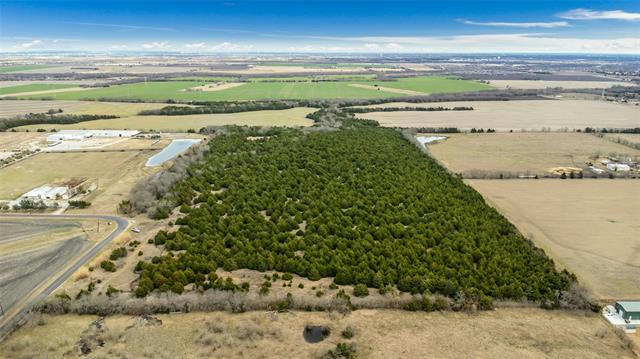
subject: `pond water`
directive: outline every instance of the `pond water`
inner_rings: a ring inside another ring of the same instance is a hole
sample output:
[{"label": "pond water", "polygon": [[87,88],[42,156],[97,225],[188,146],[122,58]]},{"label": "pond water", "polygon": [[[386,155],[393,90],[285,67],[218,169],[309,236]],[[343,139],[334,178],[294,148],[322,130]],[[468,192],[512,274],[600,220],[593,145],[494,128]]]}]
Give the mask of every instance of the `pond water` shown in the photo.
[{"label": "pond water", "polygon": [[330,335],[330,330],[327,326],[306,325],[303,332],[303,336],[305,340],[310,343],[316,343],[320,342]]},{"label": "pond water", "polygon": [[200,139],[175,139],[171,143],[160,152],[153,156],[149,158],[145,166],[149,167],[162,165],[165,161],[172,159],[185,151],[193,145],[201,141]]},{"label": "pond water", "polygon": [[424,146],[429,143],[446,139],[448,137],[440,136],[418,136],[420,137],[416,137],[417,141],[421,143]]}]

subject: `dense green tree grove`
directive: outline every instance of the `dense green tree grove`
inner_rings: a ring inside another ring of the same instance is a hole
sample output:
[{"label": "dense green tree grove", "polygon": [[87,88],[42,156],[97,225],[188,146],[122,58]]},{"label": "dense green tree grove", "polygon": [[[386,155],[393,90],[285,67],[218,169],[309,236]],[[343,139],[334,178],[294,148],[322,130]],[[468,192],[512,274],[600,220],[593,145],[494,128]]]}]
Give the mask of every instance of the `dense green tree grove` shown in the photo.
[{"label": "dense green tree grove", "polygon": [[331,276],[337,284],[353,285],[360,284],[376,288],[394,285],[401,291],[415,293],[431,292],[451,296],[470,290],[496,298],[541,300],[553,299],[558,291],[567,289],[574,278],[571,274],[557,272],[551,260],[520,234],[510,222],[486,204],[478,193],[448,173],[392,129],[362,126],[338,131],[304,133],[292,130],[282,131],[276,136],[250,141],[240,132],[220,136],[210,142],[205,161],[191,166],[187,177],[174,186],[175,201],[184,215],[176,221],[177,230],[171,232],[159,231],[154,241],[174,253],[139,264],[141,296],[156,288],[171,289],[176,282],[210,288],[213,273],[219,267],[229,270],[244,268],[294,273],[313,280]]}]

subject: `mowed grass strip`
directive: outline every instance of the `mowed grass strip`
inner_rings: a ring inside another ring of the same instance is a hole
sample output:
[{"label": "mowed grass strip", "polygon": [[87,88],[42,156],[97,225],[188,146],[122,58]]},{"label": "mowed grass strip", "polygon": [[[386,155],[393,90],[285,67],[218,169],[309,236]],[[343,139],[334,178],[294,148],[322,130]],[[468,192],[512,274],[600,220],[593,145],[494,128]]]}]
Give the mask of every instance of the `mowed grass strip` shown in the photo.
[{"label": "mowed grass strip", "polygon": [[9,66],[1,66],[0,69],[0,73],[7,73],[33,70],[42,69],[52,67],[48,65],[11,65]]},{"label": "mowed grass strip", "polygon": [[42,124],[19,127],[18,130],[28,130],[32,131],[40,128],[48,130],[53,129],[121,129],[154,130],[173,132],[184,132],[191,129],[196,130],[208,126],[238,125],[255,126],[285,126],[289,127],[300,126],[311,126],[314,122],[304,116],[316,110],[312,108],[291,108],[293,109],[256,111],[228,114],[210,114],[175,116],[136,116],[105,120],[90,121],[70,125]]},{"label": "mowed grass strip", "polygon": [[[440,77],[423,76],[419,77],[400,79],[396,81],[375,81],[364,78],[353,81],[325,82],[273,82],[255,81],[242,86],[219,91],[189,91],[189,89],[203,85],[203,82],[188,81],[149,82],[114,86],[84,91],[74,91],[46,94],[46,97],[61,100],[72,100],[114,98],[150,100],[156,101],[169,100],[198,100],[221,101],[271,99],[325,99],[342,98],[346,99],[398,97],[397,93],[351,86],[351,84],[378,84],[379,86],[428,93],[474,91],[492,88],[490,86],[469,81]],[[39,98],[36,96],[24,96],[24,98]]]},{"label": "mowed grass strip", "polygon": [[6,95],[23,93],[27,92],[44,91],[75,87],[79,86],[76,84],[29,84],[27,85],[20,85],[0,88],[0,95]]}]

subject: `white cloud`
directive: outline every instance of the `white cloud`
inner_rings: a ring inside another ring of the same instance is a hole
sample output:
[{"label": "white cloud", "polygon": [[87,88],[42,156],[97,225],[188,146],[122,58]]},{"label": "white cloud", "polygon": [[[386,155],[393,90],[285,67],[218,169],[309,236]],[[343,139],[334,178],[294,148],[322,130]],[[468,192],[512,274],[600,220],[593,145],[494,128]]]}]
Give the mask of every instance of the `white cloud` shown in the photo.
[{"label": "white cloud", "polygon": [[35,46],[36,47],[42,45],[42,40],[36,39],[29,42],[14,45],[14,48],[27,49],[31,48]]},{"label": "white cloud", "polygon": [[127,49],[129,47],[126,45],[112,45],[111,44],[110,49],[117,50]]},{"label": "white cloud", "polygon": [[631,21],[636,20],[640,20],[640,13],[634,13],[626,12],[621,10],[599,11],[592,10],[588,9],[578,8],[569,11],[557,14],[558,17],[571,20],[626,20]]},{"label": "white cloud", "polygon": [[396,44],[404,46],[404,51],[413,52],[424,52],[483,53],[492,52],[538,53],[615,53],[640,54],[640,38],[635,37],[611,39],[593,39],[562,37],[554,37],[547,34],[486,34],[482,35],[464,35],[444,37],[419,37],[383,36],[346,37],[342,38],[332,37],[334,41],[338,40],[364,43],[358,47],[363,50],[364,44],[377,43]]},{"label": "white cloud", "polygon": [[165,49],[170,47],[170,45],[165,41],[161,42],[154,42],[142,44],[142,48],[147,49]]},{"label": "white cloud", "polygon": [[206,45],[206,44],[202,42],[203,43],[189,43],[184,45],[185,48],[192,49],[201,49],[205,47]]},{"label": "white cloud", "polygon": [[531,28],[546,28],[569,27],[570,25],[567,21],[548,22],[480,22],[465,20],[463,20],[462,23],[470,25],[484,26],[503,27]]},{"label": "white cloud", "polygon": [[381,47],[377,44],[373,43],[368,43],[363,45],[363,48],[371,50],[379,50],[380,48]]},{"label": "white cloud", "polygon": [[252,49],[255,46],[251,45],[246,45],[236,44],[228,42],[222,42],[222,43],[212,46],[211,49],[212,51],[229,52],[247,51]]},{"label": "white cloud", "polygon": [[396,43],[387,43],[386,45],[385,43],[385,48],[389,50],[395,51],[399,51],[404,49],[404,46],[401,45]]}]

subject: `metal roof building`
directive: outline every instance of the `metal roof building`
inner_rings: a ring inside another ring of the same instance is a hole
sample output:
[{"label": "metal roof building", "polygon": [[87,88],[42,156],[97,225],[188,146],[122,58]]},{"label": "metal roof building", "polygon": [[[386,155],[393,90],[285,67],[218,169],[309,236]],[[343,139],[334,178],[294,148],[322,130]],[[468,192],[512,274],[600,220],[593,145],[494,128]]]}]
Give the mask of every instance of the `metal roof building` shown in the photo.
[{"label": "metal roof building", "polygon": [[623,318],[630,321],[635,320],[640,320],[640,301],[619,301],[615,303],[615,308],[618,314]]},{"label": "metal roof building", "polygon": [[134,130],[62,130],[47,136],[47,142],[56,142],[66,140],[82,140],[87,138],[96,137],[132,137],[140,133],[140,131]]}]

